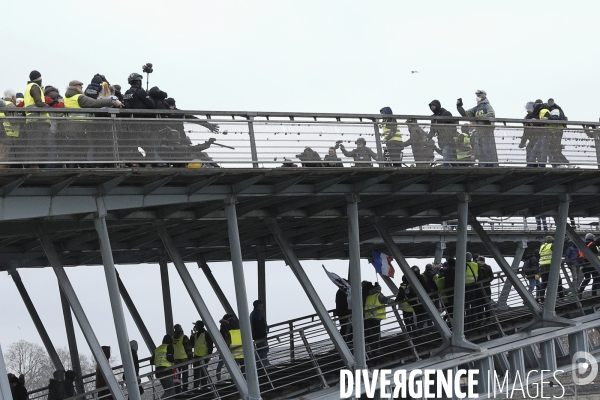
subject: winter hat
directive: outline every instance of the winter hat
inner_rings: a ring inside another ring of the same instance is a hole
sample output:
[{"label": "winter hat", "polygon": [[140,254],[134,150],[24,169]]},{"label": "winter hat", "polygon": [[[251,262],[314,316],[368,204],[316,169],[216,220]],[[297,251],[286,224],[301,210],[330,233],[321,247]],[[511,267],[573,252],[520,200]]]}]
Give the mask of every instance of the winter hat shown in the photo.
[{"label": "winter hat", "polygon": [[83,82],[77,80],[73,80],[69,82],[69,86],[75,86],[79,85],[83,86]]},{"label": "winter hat", "polygon": [[386,114],[390,115],[393,114],[393,113],[390,107],[384,107],[380,109],[380,113],[382,114]]},{"label": "winter hat", "polygon": [[91,81],[91,83],[94,83],[99,85],[103,83],[103,82],[107,82],[104,76],[100,75],[101,74],[96,74]]},{"label": "winter hat", "polygon": [[539,104],[543,104],[543,101],[541,99],[537,99],[534,103],[535,105]]},{"label": "winter hat", "polygon": [[533,111],[535,103],[530,101],[526,103],[525,108],[528,111]]},{"label": "winter hat", "polygon": [[138,350],[138,344],[136,340],[131,340],[130,342],[130,346],[131,350],[137,352]]},{"label": "winter hat", "polygon": [[65,371],[61,370],[56,370],[53,374],[54,379],[59,380],[64,380],[65,376]]},{"label": "winter hat", "polygon": [[24,98],[24,97],[23,93],[16,93],[16,98]]},{"label": "winter hat", "polygon": [[42,77],[40,72],[36,70],[34,70],[30,72],[29,76],[29,80],[32,81],[36,81],[41,80],[41,76]]},{"label": "winter hat", "polygon": [[478,90],[474,93],[477,95],[483,95],[484,98],[488,96],[487,95],[486,91],[482,90]]},{"label": "winter hat", "polygon": [[174,98],[167,98],[166,101],[167,104],[171,106],[175,106],[175,102],[176,103]]},{"label": "winter hat", "polygon": [[117,91],[121,91],[121,85],[113,85],[113,86],[116,92]]},{"label": "winter hat", "polygon": [[594,240],[595,236],[591,233],[587,233],[585,237],[586,242],[588,240]]},{"label": "winter hat", "polygon": [[436,107],[438,111],[441,107],[441,104],[439,100],[433,100],[433,101],[429,103],[429,107],[433,106],[432,105],[436,106]]}]

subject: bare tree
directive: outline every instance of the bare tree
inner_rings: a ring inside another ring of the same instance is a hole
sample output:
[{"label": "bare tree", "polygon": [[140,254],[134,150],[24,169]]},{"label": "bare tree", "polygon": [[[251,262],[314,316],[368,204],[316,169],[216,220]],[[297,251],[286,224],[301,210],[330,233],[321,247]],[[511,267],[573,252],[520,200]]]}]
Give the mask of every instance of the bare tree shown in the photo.
[{"label": "bare tree", "polygon": [[40,345],[23,340],[10,344],[4,354],[7,370],[13,373],[17,376],[23,374],[25,378],[25,385],[28,390],[45,386],[48,384],[48,378],[53,375],[47,373],[53,370],[52,364],[44,348]]}]

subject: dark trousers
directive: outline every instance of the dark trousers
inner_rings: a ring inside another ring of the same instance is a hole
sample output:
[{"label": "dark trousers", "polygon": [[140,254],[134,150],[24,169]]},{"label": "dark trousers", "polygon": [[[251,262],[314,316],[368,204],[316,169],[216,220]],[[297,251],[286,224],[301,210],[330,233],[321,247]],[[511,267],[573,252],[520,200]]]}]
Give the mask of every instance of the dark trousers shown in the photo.
[{"label": "dark trousers", "polygon": [[377,319],[369,318],[364,320],[365,336],[365,344],[369,346],[372,351],[378,350],[380,346],[380,341],[381,325],[380,327],[381,320]]},{"label": "dark trousers", "polygon": [[[189,378],[188,365],[183,366],[177,367],[178,374],[180,383],[179,385],[175,386],[175,392],[178,394],[182,392],[184,392],[188,390],[188,382]],[[176,363],[185,361],[183,360],[176,360]]]},{"label": "dark trousers", "polygon": [[402,167],[403,152],[404,147],[401,141],[388,141],[386,144],[390,160],[393,163],[390,165],[397,167]]},{"label": "dark trousers", "polygon": [[170,397],[174,395],[173,386],[174,386],[173,379],[173,369],[169,367],[158,367],[156,370],[156,376],[160,381],[164,391],[162,398]]},{"label": "dark trousers", "polygon": [[600,289],[600,275],[596,269],[592,266],[588,265],[582,268],[584,278],[579,288],[580,293],[584,291],[586,287],[589,283],[591,279],[593,279],[592,290],[592,295],[595,296],[598,294],[598,289]]},{"label": "dark trousers", "polygon": [[346,316],[339,318],[340,329],[340,333],[344,339],[347,344],[351,344],[353,340],[352,329],[350,318]]},{"label": "dark trousers", "polygon": [[201,386],[205,387],[208,383],[208,372],[206,368],[209,358],[202,359],[198,358],[193,364],[193,375],[194,379],[193,386],[195,389]]},{"label": "dark trousers", "polygon": [[[538,294],[539,294],[538,298],[544,301],[545,297],[545,294],[548,283],[549,277],[549,270],[544,268],[541,272],[540,277],[541,283],[538,290]],[[558,294],[559,298],[564,298],[564,289],[563,289],[560,276],[559,275],[558,290]]]},{"label": "dark trousers", "polygon": [[465,322],[465,330],[473,329],[475,321],[476,322],[479,309],[477,302],[480,301],[477,296],[481,293],[477,284],[466,284],[465,287],[465,311],[466,315]]}]

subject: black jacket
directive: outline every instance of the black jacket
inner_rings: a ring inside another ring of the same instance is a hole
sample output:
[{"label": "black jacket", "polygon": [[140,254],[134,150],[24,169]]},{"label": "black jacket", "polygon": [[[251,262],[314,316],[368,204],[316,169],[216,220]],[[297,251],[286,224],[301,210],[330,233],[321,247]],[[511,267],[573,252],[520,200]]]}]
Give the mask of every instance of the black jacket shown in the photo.
[{"label": "black jacket", "polygon": [[155,109],[155,103],[153,99],[149,96],[143,88],[135,86],[131,86],[125,93],[123,97],[124,101],[124,108],[131,109]]},{"label": "black jacket", "polygon": [[[431,121],[432,126],[428,138],[430,139],[434,136],[438,136],[438,143],[440,147],[454,144],[454,139],[453,139],[456,135],[456,128],[453,126],[435,127],[432,125],[456,125],[456,121],[440,118],[436,118]],[[452,117],[451,113],[438,105],[432,117]]]},{"label": "black jacket", "polygon": [[154,108],[157,109],[169,109],[169,105],[167,104],[166,100],[168,97],[167,93],[161,90],[157,87],[153,87],[149,90],[148,94],[152,99],[154,102]]},{"label": "black jacket", "polygon": [[264,311],[255,308],[250,314],[250,321],[252,333],[253,340],[257,340],[266,339],[268,331],[268,327],[265,316]]},{"label": "black jacket", "polygon": [[335,300],[336,305],[334,313],[335,316],[343,316],[350,315],[351,311],[348,304],[348,297],[345,291],[338,289]]}]

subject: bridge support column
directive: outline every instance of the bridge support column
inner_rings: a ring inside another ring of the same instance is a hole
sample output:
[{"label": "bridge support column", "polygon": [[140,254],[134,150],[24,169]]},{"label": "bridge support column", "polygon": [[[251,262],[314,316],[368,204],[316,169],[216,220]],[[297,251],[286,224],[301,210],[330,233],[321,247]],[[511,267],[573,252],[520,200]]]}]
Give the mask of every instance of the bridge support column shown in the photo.
[{"label": "bridge support column", "polygon": [[[68,300],[63,291],[59,288],[62,308],[67,338],[70,357],[73,371],[80,377],[83,376],[81,368],[77,343],[72,317],[71,309]],[[77,393],[81,395],[85,391],[82,378],[76,380]]]},{"label": "bridge support column", "polygon": [[[160,221],[156,223],[156,229],[174,265],[206,327],[213,340],[236,387],[243,399],[249,399],[248,386],[229,349],[223,338],[202,297],[182,259],[180,254],[176,247],[163,222]],[[254,361],[254,356],[249,360]]]},{"label": "bridge support column", "polygon": [[526,362],[526,366],[533,369],[540,367],[540,360],[537,354],[537,351],[535,347],[536,346],[530,345],[523,348],[523,352],[524,358]]},{"label": "bridge support column", "polygon": [[163,303],[164,316],[165,324],[165,334],[172,334],[174,325],[171,298],[169,277],[167,259],[162,255],[159,259],[159,263],[161,279],[161,283]]},{"label": "bridge support column", "polygon": [[[512,283],[508,280],[507,280],[504,285],[498,300],[498,305],[499,309],[508,309],[509,307],[507,304],[508,298],[512,287]],[[527,248],[527,243],[524,239],[523,241],[519,243],[512,263],[511,268],[516,274],[526,248]]]},{"label": "bridge support column", "polygon": [[364,307],[361,294],[361,283],[362,281],[360,267],[360,243],[359,232],[358,209],[358,196],[352,195],[348,198],[347,210],[348,220],[349,248],[349,273],[351,289],[352,322],[353,334],[354,360],[356,369],[367,369],[366,359],[363,311]]},{"label": "bridge support column", "polygon": [[437,352],[445,353],[459,350],[470,351],[479,349],[480,348],[466,341],[458,341],[451,343],[453,335],[449,328],[443,320],[434,304],[416,276],[412,271],[405,258],[380,220],[376,218],[374,221],[374,225],[380,236],[393,257],[406,277],[411,287],[415,289],[419,301],[424,307],[430,319],[432,320],[435,327],[441,336],[443,343],[441,347]]},{"label": "bridge support column", "polygon": [[587,329],[583,331],[576,332],[568,335],[569,351],[569,355],[571,359],[574,357],[577,352],[589,352],[589,342],[587,333]]},{"label": "bridge support column", "polygon": [[141,335],[150,354],[154,354],[154,351],[156,348],[155,344],[149,332],[129,294],[122,281],[119,274],[115,269],[120,294],[125,304]]},{"label": "bridge support column", "polygon": [[[528,291],[517,275],[511,268],[499,250],[489,237],[475,217],[471,215],[469,219],[470,224],[480,238],[484,246],[492,255],[505,275],[522,299],[525,307],[532,313],[533,320],[522,328],[522,330],[530,330],[542,327],[546,327],[567,326],[572,324],[569,320],[550,315],[544,313],[539,305]],[[550,296],[547,292],[546,297]]]},{"label": "bridge support column", "polygon": [[8,382],[7,372],[5,364],[1,346],[0,347],[0,400],[13,400],[9,380]]},{"label": "bridge support column", "polygon": [[[38,231],[38,238],[41,242],[45,253],[57,277],[60,287],[68,301],[71,308],[78,322],[83,334],[102,373],[113,397],[117,400],[126,400],[119,386],[115,376],[102,350],[97,338],[72,286],[54,246],[51,240],[40,231]],[[139,391],[134,390],[139,395]]]},{"label": "bridge support column", "polygon": [[47,332],[39,315],[36,310],[34,305],[22,281],[19,273],[17,269],[13,267],[9,272],[30,315],[36,329],[56,370],[64,370],[63,365]]},{"label": "bridge support column", "polygon": [[478,384],[478,394],[486,394],[492,391],[492,388],[494,384],[494,361],[493,357],[487,357],[482,359],[477,362],[478,366],[479,373]]},{"label": "bridge support column", "polygon": [[242,344],[248,388],[248,396],[250,400],[257,399],[261,399],[257,369],[255,359],[255,351],[249,315],[249,311],[245,280],[241,247],[239,236],[239,232],[235,205],[236,199],[232,195],[225,203],[225,212],[227,219],[229,242],[237,304],[242,340]]},{"label": "bridge support column", "polygon": [[257,259],[258,297],[264,304],[264,312],[266,317],[267,313],[266,290],[266,274],[265,245],[258,246]]},{"label": "bridge support column", "polygon": [[434,258],[434,263],[436,264],[440,264],[443,258],[443,254],[445,249],[446,249],[446,244],[445,240],[441,240],[440,242],[436,243],[436,246]]},{"label": "bridge support column", "polygon": [[140,394],[138,389],[137,376],[133,362],[132,354],[129,342],[129,338],[122,305],[116,271],[114,264],[105,217],[106,213],[102,199],[97,199],[98,209],[98,216],[94,218],[94,225],[99,237],[100,247],[108,289],[111,306],[124,373],[129,399],[134,400],[140,400]]},{"label": "bridge support column", "polygon": [[544,370],[556,371],[557,367],[557,364],[555,348],[555,344],[554,340],[548,340],[540,343],[541,363],[541,368]]},{"label": "bridge support column", "polygon": [[312,305],[323,324],[336,349],[340,355],[347,368],[353,370],[355,367],[354,359],[346,344],[327,311],[293,251],[286,241],[285,236],[275,219],[269,218],[266,221],[274,237],[281,249],[287,262],[304,290]]},{"label": "bridge support column", "polygon": [[210,268],[207,263],[203,262],[198,264],[204,273],[208,281],[216,295],[223,308],[227,314],[236,315],[237,317],[237,314],[232,307],[214,276]]},{"label": "bridge support column", "polygon": [[514,350],[509,351],[508,356],[510,376],[510,381],[514,383],[517,373],[522,382],[522,380],[526,373],[525,362],[524,356],[522,347]]}]

